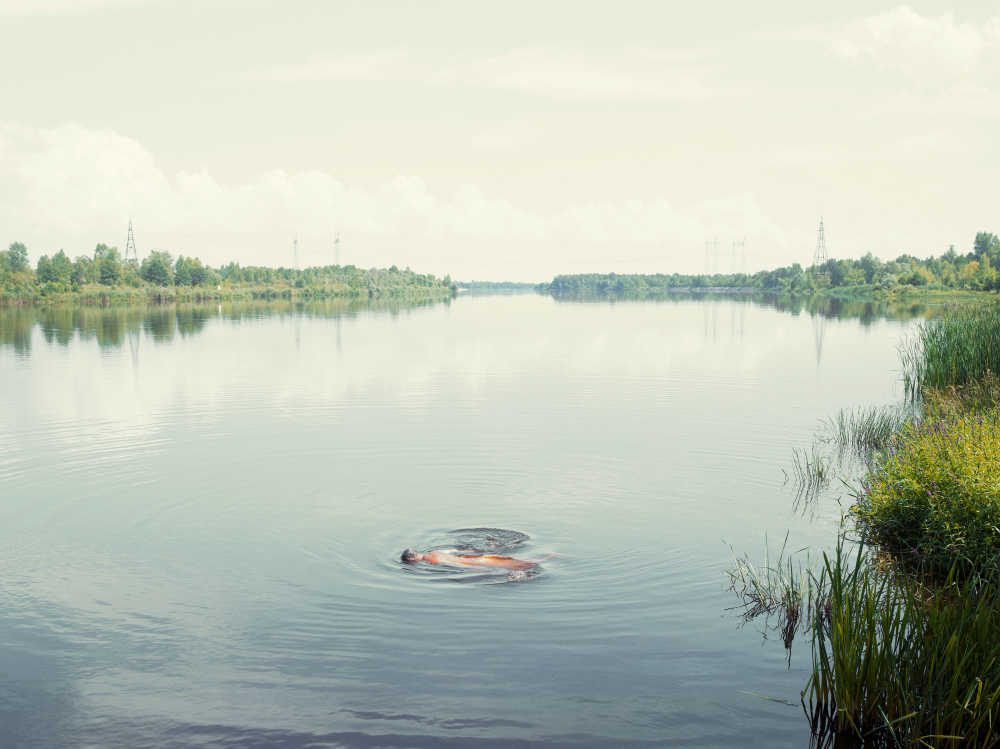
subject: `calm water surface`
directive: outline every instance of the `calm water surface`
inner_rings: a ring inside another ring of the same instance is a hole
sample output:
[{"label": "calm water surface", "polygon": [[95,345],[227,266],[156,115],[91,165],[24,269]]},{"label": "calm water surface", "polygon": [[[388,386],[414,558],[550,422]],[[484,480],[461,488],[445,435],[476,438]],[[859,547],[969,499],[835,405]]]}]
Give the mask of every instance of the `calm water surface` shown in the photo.
[{"label": "calm water surface", "polygon": [[[895,401],[900,396],[896,345],[910,323],[884,319],[826,318],[741,301],[569,303],[528,295],[472,297],[410,310],[216,307],[121,312],[0,310],[0,746],[491,747],[807,746],[809,733],[798,702],[806,677],[809,643],[799,643],[789,663],[779,642],[740,622],[724,572],[735,550],[760,555],[765,537],[822,549],[832,543],[841,508],[829,497],[813,519],[796,514],[781,470],[825,418],[844,406]],[[559,555],[523,580],[459,570],[407,568],[398,562],[399,551],[490,536],[474,528],[512,529],[531,537],[515,547],[519,556]]]}]

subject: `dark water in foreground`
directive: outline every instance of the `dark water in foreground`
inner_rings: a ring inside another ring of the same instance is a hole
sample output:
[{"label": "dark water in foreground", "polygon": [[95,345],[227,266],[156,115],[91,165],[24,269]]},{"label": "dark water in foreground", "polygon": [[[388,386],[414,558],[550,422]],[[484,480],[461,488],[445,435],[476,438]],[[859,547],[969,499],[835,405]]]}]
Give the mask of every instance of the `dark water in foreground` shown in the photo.
[{"label": "dark water in foreground", "polygon": [[[725,575],[733,547],[756,554],[790,530],[792,546],[830,547],[841,508],[830,498],[811,521],[794,513],[781,471],[823,418],[844,407],[898,398],[896,346],[907,322],[820,318],[734,300],[588,304],[531,296],[475,297],[409,310],[268,307],[112,312],[0,312],[0,746],[493,747],[807,746],[809,734],[797,699],[806,677],[808,644],[799,644],[788,665],[781,645],[739,621]],[[502,538],[518,557],[558,554],[528,576],[405,567],[397,562],[402,548],[484,543],[497,530],[519,532]]]}]

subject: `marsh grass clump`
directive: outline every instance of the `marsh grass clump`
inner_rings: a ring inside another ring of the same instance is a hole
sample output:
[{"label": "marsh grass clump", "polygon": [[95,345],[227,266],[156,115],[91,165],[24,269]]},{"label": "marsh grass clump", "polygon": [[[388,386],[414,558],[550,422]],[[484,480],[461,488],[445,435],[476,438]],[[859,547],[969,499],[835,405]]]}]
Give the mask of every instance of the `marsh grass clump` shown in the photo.
[{"label": "marsh grass clump", "polygon": [[[817,441],[808,449],[793,449],[792,470],[791,478],[794,486],[795,494],[794,506],[796,510],[811,506],[816,499],[829,485],[834,474],[834,468],[832,456],[828,455]],[[786,482],[790,478],[786,472]]]},{"label": "marsh grass clump", "polygon": [[943,577],[954,570],[961,579],[1000,580],[1000,411],[993,409],[985,413],[953,412],[942,418],[905,426],[893,447],[879,458],[858,492],[853,510],[861,537],[897,556],[904,567],[923,570]]},{"label": "marsh grass clump", "polygon": [[905,389],[909,398],[916,402],[928,388],[942,389],[951,386],[960,387],[987,377],[1000,366],[1000,304],[964,306],[954,309],[941,316],[922,323],[913,337],[903,344],[900,351]]},{"label": "marsh grass clump", "polygon": [[952,574],[928,588],[920,575],[901,574],[890,565],[881,564],[860,546],[853,557],[846,553],[842,540],[832,558],[826,555],[812,605],[822,605],[826,615],[812,618],[813,673],[803,693],[803,703],[816,736],[848,735],[862,741],[863,746],[894,747],[991,747],[1000,745],[1000,599],[996,586],[961,582]]},{"label": "marsh grass clump", "polygon": [[915,420],[915,414],[912,408],[905,406],[878,406],[841,410],[834,419],[828,421],[828,431],[832,439],[838,446],[841,456],[848,454],[863,460],[870,458],[874,453],[887,449],[905,425]]},{"label": "marsh grass clump", "polygon": [[729,572],[731,589],[741,598],[744,621],[763,620],[766,631],[777,631],[789,653],[797,632],[807,632],[811,640],[812,673],[802,693],[802,703],[814,734],[814,746],[841,746],[843,740],[853,741],[849,746],[880,747],[1000,747],[1000,589],[991,583],[962,580],[953,570],[943,578],[902,569],[892,555],[850,540],[842,529],[836,547],[817,567],[787,551],[787,537],[776,557],[771,557],[766,544],[763,564],[754,564],[748,556],[738,557]]},{"label": "marsh grass clump", "polygon": [[794,491],[793,509],[805,511],[815,509],[816,500],[838,479],[846,487],[851,487],[846,481],[852,476],[859,476],[869,464],[876,453],[888,449],[904,426],[916,420],[918,415],[911,405],[890,405],[841,410],[836,417],[824,421],[808,448],[793,449],[791,472],[785,471],[785,481],[792,484]]},{"label": "marsh grass clump", "polygon": [[1000,379],[990,370],[982,378],[960,385],[949,385],[942,388],[928,388],[924,390],[922,408],[928,418],[944,418],[963,413],[981,413],[996,409],[1000,401]]},{"label": "marsh grass clump", "polygon": [[744,621],[763,620],[766,629],[775,621],[786,650],[790,648],[800,624],[806,625],[809,621],[813,582],[807,557],[804,563],[792,558],[803,550],[789,554],[787,548],[788,534],[776,558],[772,560],[766,538],[763,563],[756,565],[747,554],[734,558],[734,566],[729,569],[730,587],[739,597],[742,604]]}]

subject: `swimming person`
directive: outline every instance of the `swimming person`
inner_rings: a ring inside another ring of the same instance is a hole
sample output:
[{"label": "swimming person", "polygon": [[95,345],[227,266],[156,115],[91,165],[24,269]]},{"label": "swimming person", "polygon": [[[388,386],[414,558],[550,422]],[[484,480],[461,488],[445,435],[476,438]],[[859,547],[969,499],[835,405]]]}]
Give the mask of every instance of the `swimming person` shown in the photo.
[{"label": "swimming person", "polygon": [[405,563],[414,563],[420,561],[424,561],[431,564],[450,564],[464,566],[487,567],[501,567],[509,569],[520,570],[535,566],[540,562],[556,555],[552,555],[536,560],[522,560],[511,557],[492,555],[481,555],[469,554],[457,555],[450,550],[432,551],[424,553],[408,548],[401,553],[400,560]]}]

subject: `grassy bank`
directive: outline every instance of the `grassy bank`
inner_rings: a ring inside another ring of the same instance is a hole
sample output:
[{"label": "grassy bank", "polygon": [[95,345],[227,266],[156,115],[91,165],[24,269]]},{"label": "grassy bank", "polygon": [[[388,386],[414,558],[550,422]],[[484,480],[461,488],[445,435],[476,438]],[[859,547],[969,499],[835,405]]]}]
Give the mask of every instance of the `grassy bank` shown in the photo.
[{"label": "grassy bank", "polygon": [[58,304],[75,303],[104,305],[266,299],[304,300],[333,298],[434,300],[448,298],[456,293],[456,287],[448,276],[441,278],[396,267],[363,269],[353,265],[333,265],[299,268],[247,266],[232,262],[218,268],[210,267],[197,258],[180,255],[175,258],[166,251],[152,251],[140,262],[135,258],[122,258],[116,248],[99,243],[91,255],[81,255],[72,260],[64,251],[39,257],[34,268],[30,265],[28,249],[23,243],[15,242],[0,252],[0,304]]},{"label": "grassy bank", "polygon": [[409,282],[361,284],[350,285],[296,286],[288,284],[222,284],[210,287],[188,286],[165,286],[146,284],[134,286],[108,286],[96,284],[57,287],[30,287],[17,291],[0,291],[0,305],[59,305],[76,304],[106,306],[115,305],[139,305],[169,303],[193,303],[213,301],[234,301],[273,300],[302,301],[332,299],[361,300],[394,299],[408,301],[444,300],[453,296],[456,289],[449,283],[430,277],[418,283]]},{"label": "grassy bank", "polygon": [[934,747],[1000,747],[1000,383],[993,373],[1000,345],[1000,307],[992,304],[957,307],[923,323],[901,350],[909,403],[884,409],[846,411],[830,423],[830,441],[860,457],[866,467],[834,552],[817,568],[783,560],[777,567],[758,568],[740,557],[730,575],[750,614],[775,617],[787,647],[798,630],[809,633],[813,671],[803,692],[803,703],[819,746]]},{"label": "grassy bank", "polygon": [[669,276],[627,276],[609,274],[596,276],[558,276],[549,284],[539,284],[536,288],[539,292],[549,294],[558,300],[584,301],[591,300],[665,300],[691,296],[700,297],[710,296],[741,298],[765,297],[802,300],[804,304],[835,301],[850,303],[902,304],[920,302],[931,304],[958,304],[996,300],[996,292],[961,288],[950,288],[937,285],[916,286],[901,284],[886,285],[864,284],[837,287],[807,288],[764,287],[756,285],[671,284]]},{"label": "grassy bank", "polygon": [[933,574],[942,578],[952,572],[962,579],[1000,580],[1000,414],[994,407],[980,414],[973,411],[952,413],[906,426],[890,450],[879,456],[863,487],[853,510],[864,540],[887,551],[909,571]]},{"label": "grassy bank", "polygon": [[862,547],[850,555],[842,539],[833,555],[827,557],[813,587],[812,647],[813,671],[802,697],[815,735],[853,737],[863,746],[990,747],[1000,741],[1000,640],[1000,596],[995,586],[981,586],[948,576],[928,586],[920,576],[897,574],[890,562]]},{"label": "grassy bank", "polygon": [[1000,388],[993,373],[1000,348],[1000,307],[993,304],[960,307],[924,323],[901,351],[908,397],[920,404],[919,419],[904,424],[873,455],[851,511],[854,532],[863,543],[853,565],[846,565],[841,551],[824,567],[820,589],[826,619],[813,625],[813,672],[806,693],[815,728],[901,746],[1000,746],[1000,462]]},{"label": "grassy bank", "polygon": [[940,391],[946,388],[964,387],[988,377],[1000,367],[1000,304],[983,306],[969,306],[923,324],[917,335],[908,341],[902,350],[905,383],[908,395],[915,400],[928,391]]},{"label": "grassy bank", "polygon": [[1000,290],[1000,238],[990,232],[978,232],[967,253],[958,253],[953,246],[939,256],[920,259],[909,254],[901,254],[893,260],[883,261],[869,253],[858,259],[830,259],[818,265],[803,267],[798,264],[750,273],[740,272],[696,274],[671,273],[639,274],[602,273],[558,275],[549,283],[540,285],[540,290],[559,296],[569,296],[582,294],[623,295],[651,298],[681,291],[695,291],[785,293],[800,295],[824,294],[850,297],[904,294],[904,290],[993,291]]}]

